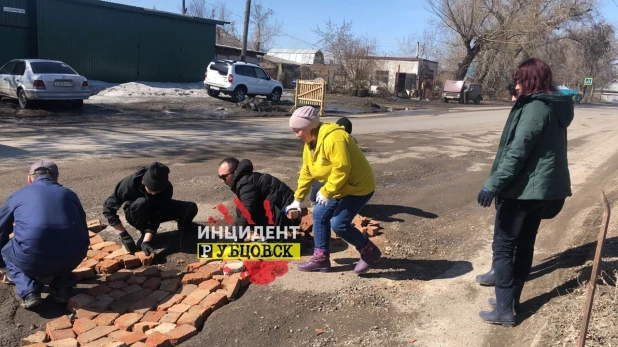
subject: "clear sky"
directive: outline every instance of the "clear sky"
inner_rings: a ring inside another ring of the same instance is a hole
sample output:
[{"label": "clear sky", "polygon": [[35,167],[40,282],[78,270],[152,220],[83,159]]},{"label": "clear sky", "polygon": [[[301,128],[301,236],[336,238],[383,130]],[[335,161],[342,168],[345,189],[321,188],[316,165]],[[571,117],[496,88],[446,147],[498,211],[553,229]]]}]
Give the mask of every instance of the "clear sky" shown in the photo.
[{"label": "clear sky", "polygon": [[[263,5],[273,9],[276,15],[283,24],[283,34],[275,40],[274,47],[283,48],[320,48],[314,45],[318,39],[311,29],[321,25],[330,18],[336,23],[341,23],[344,19],[353,21],[354,31],[359,34],[366,34],[377,38],[381,53],[389,54],[397,49],[397,39],[415,33],[420,33],[428,26],[428,22],[432,16],[427,10],[425,0],[313,0],[309,1],[293,0],[262,0]],[[108,0],[114,2],[148,8],[155,6],[159,10],[174,12],[180,12],[182,0]],[[227,8],[232,18],[236,20],[238,29],[241,33],[244,18],[245,0],[225,0]],[[618,0],[599,0],[602,5],[602,13],[610,22],[618,27]],[[211,5],[217,5],[217,0],[206,0]],[[186,0],[187,5],[191,0]]]}]

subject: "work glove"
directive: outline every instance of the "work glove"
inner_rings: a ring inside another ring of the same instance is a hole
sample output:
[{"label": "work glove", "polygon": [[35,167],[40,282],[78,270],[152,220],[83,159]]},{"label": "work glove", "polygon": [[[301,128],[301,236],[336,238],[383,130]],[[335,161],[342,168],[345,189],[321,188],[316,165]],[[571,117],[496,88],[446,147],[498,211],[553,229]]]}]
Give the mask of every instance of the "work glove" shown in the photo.
[{"label": "work glove", "polygon": [[477,200],[479,205],[483,207],[489,207],[491,204],[494,197],[494,194],[485,188],[483,187],[479,193],[478,196]]},{"label": "work glove", "polygon": [[300,211],[302,210],[302,202],[300,201],[294,201],[294,202],[286,207],[284,211],[286,215],[291,209],[296,209]]},{"label": "work glove", "polygon": [[322,205],[323,206],[327,206],[328,202],[328,199],[327,199],[323,196],[321,192],[318,191],[316,198],[316,204]]},{"label": "work glove", "polygon": [[126,230],[125,230],[118,235],[121,237],[121,241],[125,248],[129,253],[133,255],[137,250],[137,248],[133,239]]},{"label": "work glove", "polygon": [[150,256],[150,255],[155,253],[155,251],[153,247],[151,246],[149,241],[144,241],[143,243],[142,241],[141,248],[143,252],[144,252],[146,256]]}]

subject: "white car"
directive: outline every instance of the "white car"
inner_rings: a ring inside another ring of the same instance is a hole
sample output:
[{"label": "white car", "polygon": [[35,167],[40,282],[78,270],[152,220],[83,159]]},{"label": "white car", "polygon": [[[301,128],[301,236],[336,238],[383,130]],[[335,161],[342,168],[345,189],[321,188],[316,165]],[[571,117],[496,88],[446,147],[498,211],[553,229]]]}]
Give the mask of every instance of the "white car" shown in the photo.
[{"label": "white car", "polygon": [[10,61],[0,68],[0,97],[17,98],[21,108],[28,108],[34,100],[44,101],[49,100],[61,100],[71,102],[74,108],[81,108],[84,99],[88,99],[91,95],[86,78],[80,75],[68,65],[60,61],[33,59],[18,59]]},{"label": "white car", "polygon": [[268,100],[275,102],[279,102],[284,88],[280,82],[272,79],[267,74],[262,68],[255,64],[231,60],[215,60],[210,63],[206,70],[204,83],[204,87],[208,90],[208,94],[214,97],[218,97],[222,93],[231,96],[234,102],[239,102],[244,100],[246,95],[251,96],[261,95],[266,96]]}]

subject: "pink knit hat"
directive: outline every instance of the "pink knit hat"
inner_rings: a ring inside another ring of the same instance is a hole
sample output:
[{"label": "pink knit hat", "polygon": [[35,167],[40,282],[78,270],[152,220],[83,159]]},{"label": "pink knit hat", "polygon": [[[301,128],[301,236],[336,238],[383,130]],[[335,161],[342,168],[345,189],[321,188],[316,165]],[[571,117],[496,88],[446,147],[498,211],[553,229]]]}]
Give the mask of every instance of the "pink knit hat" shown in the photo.
[{"label": "pink knit hat", "polygon": [[294,112],[290,118],[289,124],[291,128],[296,129],[312,129],[317,128],[320,124],[320,118],[316,109],[310,106],[303,106],[294,111]]}]

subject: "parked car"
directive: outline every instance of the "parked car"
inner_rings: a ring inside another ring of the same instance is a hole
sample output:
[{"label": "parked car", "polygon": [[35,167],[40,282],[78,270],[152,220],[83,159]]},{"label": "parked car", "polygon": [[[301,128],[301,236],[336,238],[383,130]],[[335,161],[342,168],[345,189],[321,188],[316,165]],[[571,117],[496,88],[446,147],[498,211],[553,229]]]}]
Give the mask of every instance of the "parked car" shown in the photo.
[{"label": "parked car", "polygon": [[21,108],[28,108],[34,100],[40,101],[59,100],[70,102],[75,109],[83,106],[83,100],[88,99],[91,95],[86,78],[80,75],[68,65],[60,61],[33,59],[18,59],[10,61],[0,68],[0,97],[17,98]]},{"label": "parked car", "polygon": [[472,101],[476,104],[480,104],[482,97],[482,84],[471,83],[463,81],[459,81],[447,80],[445,83],[442,94],[443,101],[447,103],[451,100],[456,100],[460,103],[464,103],[466,104]]},{"label": "parked car", "polygon": [[204,87],[208,90],[208,94],[214,97],[218,97],[222,93],[231,96],[234,102],[239,102],[244,100],[246,96],[252,96],[261,95],[274,102],[279,102],[283,91],[283,85],[278,81],[271,79],[265,71],[256,64],[230,60],[215,60],[210,63],[206,70],[204,83]]}]

